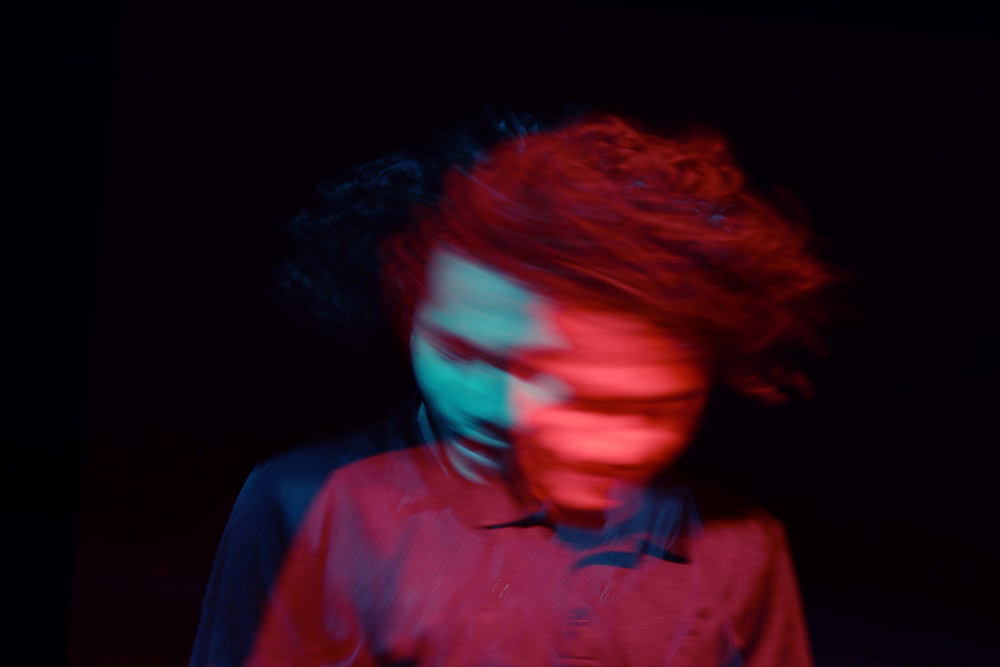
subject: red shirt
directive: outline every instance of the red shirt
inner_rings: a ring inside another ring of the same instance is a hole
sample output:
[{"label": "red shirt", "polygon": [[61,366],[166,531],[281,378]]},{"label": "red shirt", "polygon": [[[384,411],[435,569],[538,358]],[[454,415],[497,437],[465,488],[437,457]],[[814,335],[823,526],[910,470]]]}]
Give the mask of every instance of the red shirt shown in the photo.
[{"label": "red shirt", "polygon": [[781,524],[761,510],[733,503],[715,494],[691,493],[684,485],[664,479],[649,487],[638,502],[611,515],[603,527],[586,529],[546,522],[542,508],[517,498],[503,482],[475,484],[457,475],[443,460],[434,444],[365,459],[334,472],[313,504],[286,559],[248,664],[254,667],[352,665],[630,665],[795,667],[812,665],[797,586]]}]

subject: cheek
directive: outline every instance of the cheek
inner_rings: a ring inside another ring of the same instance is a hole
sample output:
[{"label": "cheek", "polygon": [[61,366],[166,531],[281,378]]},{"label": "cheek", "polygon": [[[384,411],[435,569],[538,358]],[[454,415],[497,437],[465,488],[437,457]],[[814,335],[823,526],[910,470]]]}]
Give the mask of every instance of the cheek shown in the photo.
[{"label": "cheek", "polygon": [[456,425],[466,422],[471,414],[485,419],[498,416],[504,411],[501,402],[504,398],[500,380],[476,370],[468,363],[443,358],[430,344],[417,342],[413,347],[413,372],[418,386],[424,398],[437,415]]},{"label": "cheek", "polygon": [[453,363],[441,358],[427,344],[418,340],[413,343],[412,363],[414,376],[421,391],[428,400],[434,401],[446,396],[457,394],[456,389],[461,383],[461,373],[459,368]]},{"label": "cheek", "polygon": [[697,414],[676,415],[655,420],[632,416],[608,416],[561,408],[540,408],[524,415],[524,445],[529,448],[537,448],[557,461],[568,464],[602,464],[612,466],[651,466],[664,465],[681,454],[689,442],[697,422]]}]

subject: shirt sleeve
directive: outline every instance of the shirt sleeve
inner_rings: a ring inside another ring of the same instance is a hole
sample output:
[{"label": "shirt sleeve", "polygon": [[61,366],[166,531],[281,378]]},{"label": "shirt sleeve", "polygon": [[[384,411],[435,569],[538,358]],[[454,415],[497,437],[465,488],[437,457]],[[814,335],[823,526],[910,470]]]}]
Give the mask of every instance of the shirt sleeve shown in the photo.
[{"label": "shirt sleeve", "polygon": [[331,549],[333,486],[332,482],[313,505],[289,551],[263,618],[247,667],[330,667],[336,665],[363,667],[374,664],[356,607],[352,602],[336,556]]},{"label": "shirt sleeve", "polygon": [[274,495],[270,477],[258,467],[251,473],[238,496],[219,545],[207,587],[189,667],[238,667],[243,664],[250,650],[263,609],[285,553],[288,539],[281,510]]},{"label": "shirt sleeve", "polygon": [[750,559],[751,570],[738,584],[740,603],[733,617],[733,632],[742,657],[743,667],[812,667],[813,663],[800,594],[785,531],[781,523],[768,516],[761,527],[761,535],[754,540],[761,547],[750,551],[755,554]]},{"label": "shirt sleeve", "polygon": [[306,512],[330,471],[340,465],[344,447],[335,446],[309,449],[287,455],[258,466],[252,471],[237,498],[219,546],[206,591],[190,667],[238,667],[243,665],[251,649],[263,613],[289,546]]}]

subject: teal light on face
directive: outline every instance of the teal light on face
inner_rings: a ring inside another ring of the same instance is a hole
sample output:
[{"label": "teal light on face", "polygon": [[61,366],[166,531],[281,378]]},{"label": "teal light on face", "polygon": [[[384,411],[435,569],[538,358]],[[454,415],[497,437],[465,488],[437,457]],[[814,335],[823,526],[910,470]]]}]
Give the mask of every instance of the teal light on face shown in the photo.
[{"label": "teal light on face", "polygon": [[411,347],[414,374],[430,411],[446,437],[467,439],[490,447],[505,448],[509,446],[505,435],[513,426],[510,384],[517,381],[510,368],[515,356],[524,349],[557,342],[551,334],[541,328],[534,314],[543,304],[542,299],[500,273],[472,262],[452,252],[438,251],[429,265],[427,297],[415,313]]}]

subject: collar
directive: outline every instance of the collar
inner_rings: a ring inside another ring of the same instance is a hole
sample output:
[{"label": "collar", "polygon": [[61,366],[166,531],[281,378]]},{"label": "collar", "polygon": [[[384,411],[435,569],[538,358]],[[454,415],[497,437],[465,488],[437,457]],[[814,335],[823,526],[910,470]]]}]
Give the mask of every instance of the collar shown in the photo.
[{"label": "collar", "polygon": [[640,557],[645,555],[674,563],[689,563],[691,559],[691,539],[700,529],[700,522],[688,486],[668,472],[657,477],[637,494],[633,503],[609,512],[600,526],[587,527],[556,520],[551,509],[520,490],[520,486],[513,475],[489,475],[475,482],[458,469],[439,440],[422,403],[417,413],[424,444],[415,455],[420,456],[429,496],[412,507],[410,511],[449,509],[468,528],[473,530],[512,531],[541,527],[551,530],[555,537],[582,555],[578,565],[603,564],[635,567]]},{"label": "collar", "polygon": [[700,529],[700,523],[687,487],[674,479],[658,479],[639,492],[634,505],[607,512],[601,525],[588,526],[583,524],[560,522],[552,516],[550,509],[544,505],[531,512],[507,521],[480,525],[479,528],[490,530],[527,528],[541,526],[551,529],[556,537],[571,548],[582,553],[578,567],[593,564],[613,565],[635,568],[640,556],[645,555],[678,564],[688,564],[691,560],[691,539]]}]

